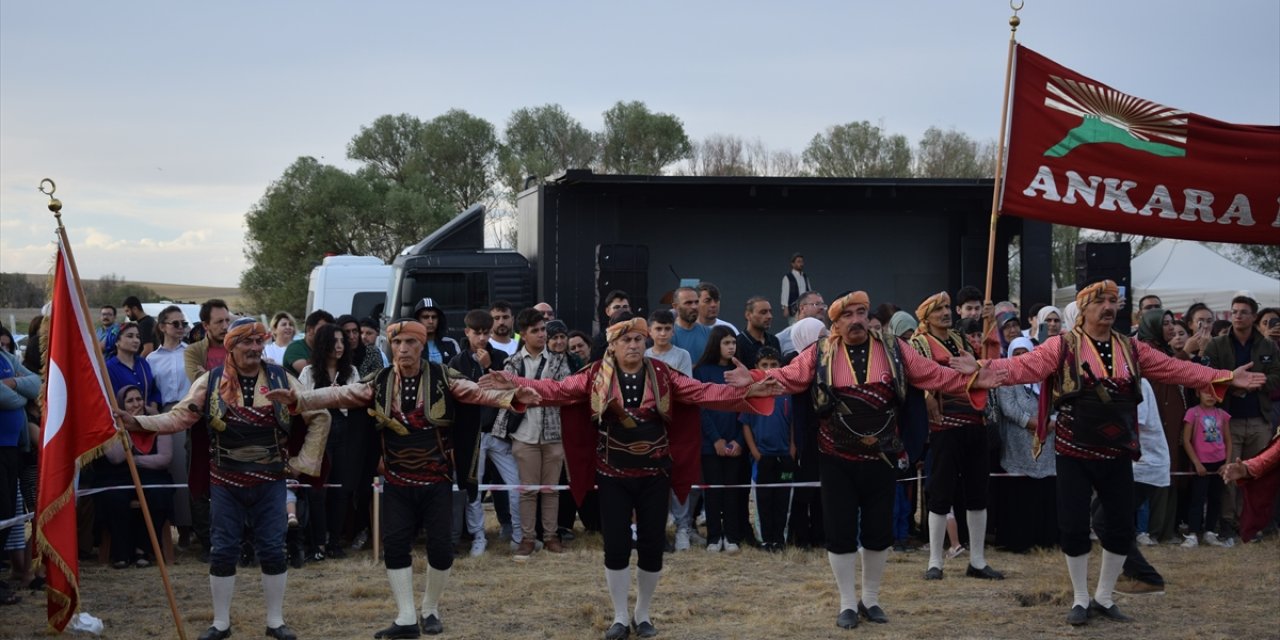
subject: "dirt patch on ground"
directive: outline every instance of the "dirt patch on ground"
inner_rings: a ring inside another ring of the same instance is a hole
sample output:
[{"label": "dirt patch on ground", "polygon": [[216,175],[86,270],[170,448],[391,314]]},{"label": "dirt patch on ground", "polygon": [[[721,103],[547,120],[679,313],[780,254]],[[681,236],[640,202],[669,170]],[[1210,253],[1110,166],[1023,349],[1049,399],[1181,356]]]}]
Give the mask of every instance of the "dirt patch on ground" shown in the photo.
[{"label": "dirt patch on ground", "polygon": [[[1021,555],[989,552],[989,562],[1009,576],[1001,583],[964,578],[964,556],[947,564],[944,581],[923,582],[927,553],[891,554],[881,601],[892,622],[886,625],[863,624],[849,633],[834,627],[838,597],[824,552],[789,551],[773,555],[749,549],[734,557],[695,550],[667,556],[666,569],[653,606],[653,618],[664,639],[706,640],[748,638],[810,640],[816,638],[1038,638],[1043,637],[1196,639],[1280,638],[1280,541],[1274,539],[1233,549],[1158,547],[1143,550],[1169,583],[1165,595],[1118,596],[1118,603],[1138,621],[1125,625],[1096,620],[1085,628],[1072,629],[1063,622],[1070,600],[1069,582],[1061,553],[1043,552]],[[564,555],[537,554],[527,565],[512,563],[504,546],[493,541],[486,556],[457,560],[451,587],[440,602],[447,638],[601,638],[613,613],[605,590],[600,539],[589,535],[580,537]],[[383,570],[365,551],[345,560],[316,563],[290,572],[285,619],[305,639],[369,638],[396,615]],[[82,570],[83,609],[105,620],[107,639],[176,638],[156,568],[116,570],[89,562]],[[190,555],[182,554],[171,572],[189,637],[194,639],[211,621],[206,567]],[[233,627],[237,638],[261,637],[264,624],[259,575],[255,569],[241,569],[233,609]],[[41,594],[28,594],[22,603],[0,609],[0,638],[45,637],[45,602]],[[419,557],[415,585],[420,598],[426,562]],[[1099,552],[1095,549],[1091,564],[1090,588],[1097,577]]]}]

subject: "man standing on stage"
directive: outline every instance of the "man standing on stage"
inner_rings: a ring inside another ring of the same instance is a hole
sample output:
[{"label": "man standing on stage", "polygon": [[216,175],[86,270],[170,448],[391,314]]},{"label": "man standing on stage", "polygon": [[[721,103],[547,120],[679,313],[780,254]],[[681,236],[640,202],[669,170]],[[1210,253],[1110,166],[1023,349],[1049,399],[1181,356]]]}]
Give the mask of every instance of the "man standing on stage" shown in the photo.
[{"label": "man standing on stage", "polygon": [[[820,483],[828,559],[840,592],[839,628],[856,628],[860,616],[877,623],[887,623],[889,619],[879,604],[880,585],[893,537],[892,520],[898,459],[905,454],[897,427],[907,395],[908,385],[958,395],[967,394],[973,407],[983,408],[988,394],[979,390],[997,386],[1005,374],[984,370],[968,375],[943,367],[902,346],[896,338],[886,333],[872,334],[867,328],[869,298],[865,292],[855,291],[839,298],[829,308],[832,336],[806,349],[784,368],[768,370],[767,375],[781,382],[787,394],[811,391],[819,421],[818,436]],[[855,592],[854,556],[862,542],[862,599]],[[729,372],[725,379],[732,384],[742,384],[741,373]]]},{"label": "man standing on stage", "polygon": [[[964,575],[981,579],[1000,580],[1005,577],[986,563],[985,556],[989,462],[986,427],[983,412],[974,408],[966,396],[926,393],[929,414],[930,466],[926,488],[928,496],[929,566],[923,577],[927,580],[941,580],[943,576],[943,555],[947,517],[954,505],[956,490],[960,488],[965,505],[970,544],[970,561]],[[917,352],[943,366],[949,366],[952,358],[973,358],[970,345],[952,326],[949,294],[941,292],[925,300],[915,312],[921,324],[909,343]]]},{"label": "man standing on stage", "polygon": [[287,576],[285,553],[286,477],[319,476],[331,418],[326,411],[306,411],[301,416],[306,426],[305,439],[297,456],[290,458],[286,446],[295,422],[286,407],[271,400],[269,390],[294,391],[299,382],[281,367],[262,361],[262,352],[269,335],[265,326],[251,318],[241,318],[230,325],[221,341],[227,352],[225,362],[197,378],[184,398],[168,412],[157,416],[135,416],[116,410],[116,416],[128,429],[170,433],[186,430],[203,417],[208,426],[211,445],[210,478],[211,548],[209,574],[214,609],[212,626],[200,635],[200,640],[220,640],[231,636],[230,609],[245,523],[251,526],[261,569],[266,612],[266,635],[279,640],[296,640],[296,635],[283,621],[282,612]]},{"label": "man standing on stage", "polygon": [[[1169,357],[1143,342],[1131,340],[1112,329],[1120,304],[1118,284],[1105,279],[1083,288],[1076,296],[1081,321],[1071,332],[1052,337],[1034,351],[1014,358],[988,361],[986,368],[1009,372],[1008,384],[1044,383],[1043,392],[1057,411],[1054,423],[1060,541],[1072,582],[1074,601],[1066,620],[1073,626],[1087,624],[1091,613],[1117,621],[1132,621],[1113,601],[1114,588],[1134,539],[1132,461],[1140,456],[1136,427],[1140,377],[1190,388],[1213,390],[1220,400],[1228,387],[1252,391],[1264,384],[1266,375],[1249,371],[1249,363],[1231,370],[1217,370]],[[1096,491],[1107,525],[1097,533],[1103,548],[1100,575],[1092,600],[1087,590],[1091,496]],[[1036,447],[1048,433],[1050,408],[1042,404]]]},{"label": "man standing on stage", "polygon": [[[383,499],[385,565],[399,613],[392,625],[375,633],[375,638],[415,638],[444,632],[437,603],[447,584],[453,560],[451,536],[453,513],[452,494],[455,475],[462,485],[474,471],[461,446],[463,439],[477,440],[478,429],[468,434],[453,433],[457,401],[512,409],[512,403],[536,404],[538,396],[524,388],[514,392],[481,391],[475,384],[450,368],[423,359],[428,333],[422,322],[403,320],[387,326],[394,366],[381,370],[371,381],[298,393],[292,390],[273,391],[272,398],[300,412],[331,408],[367,408],[380,429],[386,481]],[[428,572],[419,620],[414,604],[411,547],[420,529],[426,527]],[[455,452],[466,459],[455,462]]]}]

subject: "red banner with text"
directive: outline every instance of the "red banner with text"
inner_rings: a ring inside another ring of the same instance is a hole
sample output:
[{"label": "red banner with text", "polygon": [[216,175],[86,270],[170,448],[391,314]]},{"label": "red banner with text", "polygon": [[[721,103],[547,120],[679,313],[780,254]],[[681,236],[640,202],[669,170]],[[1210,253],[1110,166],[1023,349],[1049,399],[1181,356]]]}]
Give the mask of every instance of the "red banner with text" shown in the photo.
[{"label": "red banner with text", "polygon": [[1009,215],[1098,230],[1205,241],[1257,244],[1280,244],[1280,127],[1229,124],[1128,95],[1064,67],[1020,45],[1017,51],[1007,163],[1000,212]]}]

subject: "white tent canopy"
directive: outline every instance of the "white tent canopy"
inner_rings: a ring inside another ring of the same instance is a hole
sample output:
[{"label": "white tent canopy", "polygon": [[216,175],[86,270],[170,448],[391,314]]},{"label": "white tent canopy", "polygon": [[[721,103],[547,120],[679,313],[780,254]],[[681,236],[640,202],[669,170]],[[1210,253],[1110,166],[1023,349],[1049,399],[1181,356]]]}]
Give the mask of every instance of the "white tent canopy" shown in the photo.
[{"label": "white tent canopy", "polygon": [[[1131,278],[1135,305],[1141,296],[1155,295],[1160,297],[1164,308],[1180,314],[1195,302],[1203,302],[1220,315],[1229,308],[1231,299],[1238,295],[1247,295],[1255,299],[1261,307],[1280,307],[1280,280],[1255,272],[1213,251],[1199,242],[1165,239],[1138,256],[1131,261]],[[1056,305],[1061,307],[1074,299],[1076,288],[1072,286],[1058,289],[1055,293]]]}]

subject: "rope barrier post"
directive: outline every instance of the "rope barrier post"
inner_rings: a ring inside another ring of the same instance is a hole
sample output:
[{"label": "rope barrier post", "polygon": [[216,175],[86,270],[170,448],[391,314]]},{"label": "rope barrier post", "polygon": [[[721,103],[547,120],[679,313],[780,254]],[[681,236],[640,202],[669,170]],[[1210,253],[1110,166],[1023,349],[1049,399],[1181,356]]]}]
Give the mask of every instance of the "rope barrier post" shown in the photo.
[{"label": "rope barrier post", "polygon": [[381,509],[382,477],[375,477],[373,483],[372,506],[372,514],[370,526],[372,538],[373,564],[377,564],[381,555],[381,536],[380,531]]}]

